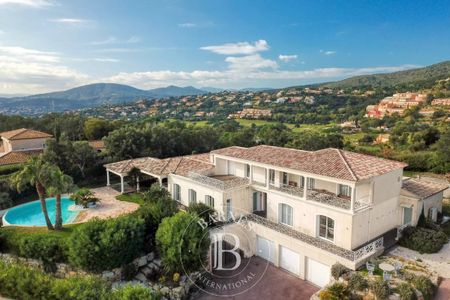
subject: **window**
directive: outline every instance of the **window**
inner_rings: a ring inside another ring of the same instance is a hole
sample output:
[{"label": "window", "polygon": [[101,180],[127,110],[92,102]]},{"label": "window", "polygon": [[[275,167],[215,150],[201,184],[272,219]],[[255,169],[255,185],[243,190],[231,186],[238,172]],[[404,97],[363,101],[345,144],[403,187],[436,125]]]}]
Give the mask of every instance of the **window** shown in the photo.
[{"label": "window", "polygon": [[300,176],[300,185],[298,185],[302,188],[304,188],[305,184],[305,178],[302,176]]},{"label": "window", "polygon": [[313,178],[307,178],[307,189],[309,189],[310,190],[315,188],[315,179]]},{"label": "window", "polygon": [[181,201],[181,189],[179,185],[177,184],[173,184],[173,199],[177,201]]},{"label": "window", "polygon": [[197,195],[195,190],[191,189],[189,189],[188,194],[189,200],[189,204],[191,204],[196,203],[197,199]]},{"label": "window", "polygon": [[290,206],[286,204],[279,204],[279,223],[291,226],[293,226],[293,208]]},{"label": "window", "polygon": [[261,211],[265,210],[267,195],[266,193],[260,192],[253,192],[253,211]]},{"label": "window", "polygon": [[341,185],[340,183],[339,188],[339,195],[349,197],[351,197],[351,187],[347,185]]},{"label": "window", "polygon": [[329,240],[332,241],[334,240],[334,220],[328,217],[320,215],[319,218],[319,236],[321,237]]},{"label": "window", "polygon": [[285,172],[283,172],[282,175],[282,182],[284,185],[288,185],[288,174]]},{"label": "window", "polygon": [[250,165],[248,164],[246,164],[246,177],[249,178],[250,176],[251,170],[250,172],[251,168],[250,170]]},{"label": "window", "polygon": [[214,198],[212,196],[208,195],[206,195],[205,198],[205,204],[213,208],[214,208]]},{"label": "window", "polygon": [[270,184],[274,184],[275,182],[275,170],[271,169],[269,169],[269,182]]},{"label": "window", "polygon": [[236,167],[235,162],[231,161],[228,161],[228,174],[231,175],[235,175],[236,173]]}]

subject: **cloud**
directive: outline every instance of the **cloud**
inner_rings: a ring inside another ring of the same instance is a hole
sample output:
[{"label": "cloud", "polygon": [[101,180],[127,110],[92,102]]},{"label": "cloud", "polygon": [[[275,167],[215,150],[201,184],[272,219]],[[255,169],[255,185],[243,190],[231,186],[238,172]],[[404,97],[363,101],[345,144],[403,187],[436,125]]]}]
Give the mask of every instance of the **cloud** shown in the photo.
[{"label": "cloud", "polygon": [[284,62],[288,62],[294,60],[295,60],[299,57],[296,55],[284,55],[281,54],[278,56],[279,60],[280,60]]},{"label": "cloud", "polygon": [[2,92],[13,93],[21,92],[34,93],[44,92],[63,88],[81,84],[89,80],[89,76],[60,64],[61,58],[58,52],[43,51],[15,46],[0,46],[0,88]]},{"label": "cloud", "polygon": [[120,60],[118,59],[106,57],[97,57],[95,58],[71,58],[70,60],[78,62],[87,62],[91,61],[102,62],[109,62],[113,63],[120,62]]},{"label": "cloud", "polygon": [[119,39],[114,36],[111,36],[106,39],[98,41],[91,42],[91,45],[102,45],[121,44],[133,44],[138,43],[142,40],[137,36],[132,36],[127,39],[123,40]]},{"label": "cloud", "polygon": [[229,63],[228,68],[232,70],[248,71],[268,68],[272,69],[276,69],[278,66],[276,62],[272,60],[262,58],[258,53],[253,55],[244,56],[238,57],[228,57],[224,60]]},{"label": "cloud", "polygon": [[320,50],[319,52],[323,54],[323,55],[327,55],[328,56],[333,55],[337,53],[336,51],[326,50],[328,51],[324,50]]},{"label": "cloud", "polygon": [[59,18],[57,19],[50,19],[49,21],[51,22],[64,24],[73,25],[82,25],[90,23],[92,23],[92,20],[73,18]]},{"label": "cloud", "polygon": [[247,55],[254,54],[260,52],[265,51],[269,49],[268,43],[264,40],[259,40],[253,43],[246,42],[230,43],[219,45],[206,46],[199,48],[202,50],[210,51],[214,53],[226,55],[240,55],[238,54]]},{"label": "cloud", "polygon": [[193,28],[198,27],[198,24],[192,23],[186,22],[188,23],[184,23],[178,24],[179,27],[186,28]]},{"label": "cloud", "polygon": [[55,5],[51,2],[46,0],[0,0],[0,5],[8,5],[10,4],[15,5],[19,5],[31,7],[36,8],[40,8]]},{"label": "cloud", "polygon": [[[197,70],[189,72],[183,71],[175,71],[165,70],[161,71],[131,72],[132,73],[123,72],[103,79],[101,81],[128,84],[146,89],[170,85],[213,85],[221,87],[240,86],[244,87],[250,84],[257,84],[263,81],[300,81],[302,80],[315,81],[325,80],[377,73],[393,72],[419,67],[415,65],[403,65],[401,66],[390,66],[359,68],[319,68],[310,70],[298,71],[285,71],[274,68],[267,70],[256,69],[250,70],[230,67],[223,71],[207,71]],[[234,58],[232,63],[231,64],[235,63]]]}]

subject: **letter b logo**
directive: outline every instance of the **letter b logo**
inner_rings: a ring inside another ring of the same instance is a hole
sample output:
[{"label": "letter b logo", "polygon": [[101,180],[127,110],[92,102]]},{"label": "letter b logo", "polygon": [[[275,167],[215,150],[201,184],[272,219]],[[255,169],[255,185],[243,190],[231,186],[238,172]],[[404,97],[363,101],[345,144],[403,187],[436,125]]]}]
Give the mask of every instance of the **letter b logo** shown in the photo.
[{"label": "letter b logo", "polygon": [[[241,258],[240,254],[235,250],[238,250],[240,245],[239,238],[235,234],[227,233],[215,233],[212,240],[216,245],[214,253],[213,252],[214,258],[213,269],[218,270],[230,271],[235,270],[240,266],[241,262]],[[235,264],[232,268],[228,268],[224,267],[223,262],[223,258],[225,253],[229,253],[233,255],[236,260]],[[234,241],[234,247],[231,249],[224,249],[224,236],[230,236]]]}]

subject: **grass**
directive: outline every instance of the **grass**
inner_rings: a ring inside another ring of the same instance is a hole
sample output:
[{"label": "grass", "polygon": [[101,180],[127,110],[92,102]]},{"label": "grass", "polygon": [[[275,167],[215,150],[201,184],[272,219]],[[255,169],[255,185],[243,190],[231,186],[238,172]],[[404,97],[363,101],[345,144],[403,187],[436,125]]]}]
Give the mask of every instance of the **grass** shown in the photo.
[{"label": "grass", "polygon": [[117,200],[126,202],[130,202],[135,203],[141,205],[145,204],[141,194],[139,193],[130,193],[128,194],[123,194],[116,197]]},{"label": "grass", "polygon": [[53,236],[64,238],[68,238],[72,233],[76,227],[80,226],[82,224],[74,224],[70,225],[64,225],[63,229],[59,231],[53,230],[49,230],[45,227],[16,227],[10,226],[0,228],[0,232],[3,232],[9,234],[26,235],[43,234],[47,234]]}]

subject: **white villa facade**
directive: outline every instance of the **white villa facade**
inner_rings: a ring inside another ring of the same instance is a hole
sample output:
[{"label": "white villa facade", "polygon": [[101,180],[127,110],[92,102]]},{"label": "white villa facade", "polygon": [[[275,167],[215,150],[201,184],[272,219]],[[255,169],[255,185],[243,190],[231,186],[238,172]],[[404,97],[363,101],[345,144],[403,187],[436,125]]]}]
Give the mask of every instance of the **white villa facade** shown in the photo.
[{"label": "white villa facade", "polygon": [[[317,151],[308,151],[262,145],[248,148],[229,147],[203,154],[162,159],[148,157],[129,160],[105,165],[109,181],[110,173],[120,176],[123,190],[123,179],[133,167],[137,168],[143,173],[157,178],[160,184],[167,188],[175,200],[186,206],[194,202],[202,202],[212,207],[227,218],[245,216],[244,221],[250,224],[246,237],[241,239],[240,248],[246,257],[257,255],[294,274],[319,286],[324,286],[330,281],[330,267],[337,262],[355,270],[372,257],[381,254],[385,248],[395,242],[397,231],[404,223],[404,211],[400,203],[403,181],[403,163],[331,148]],[[242,234],[235,223],[225,227],[228,231],[237,235]],[[433,202],[438,211],[442,207]],[[443,188],[435,186],[434,190]]]}]

